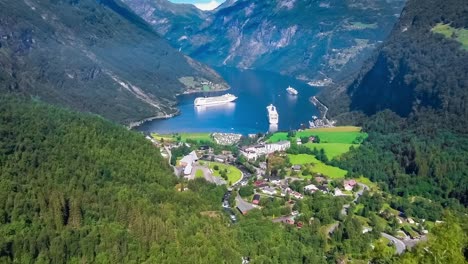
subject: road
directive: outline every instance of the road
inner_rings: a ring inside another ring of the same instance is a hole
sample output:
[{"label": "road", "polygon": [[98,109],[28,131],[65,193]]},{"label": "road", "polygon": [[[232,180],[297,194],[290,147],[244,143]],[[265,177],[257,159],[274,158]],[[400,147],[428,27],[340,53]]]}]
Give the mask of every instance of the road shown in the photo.
[{"label": "road", "polygon": [[[369,187],[367,185],[360,183],[357,184],[361,187],[359,191],[357,192],[356,192],[354,200],[351,202],[356,203],[360,196],[362,196],[362,195],[365,190],[369,190]],[[343,206],[341,212],[342,215],[347,215],[348,213],[347,211],[350,206],[350,204],[346,204],[344,205]]]},{"label": "road", "polygon": [[396,249],[396,253],[398,254],[402,254],[406,249],[406,245],[402,241],[397,238],[385,233],[381,233],[381,235],[385,238],[390,240],[395,245]]},{"label": "road", "polygon": [[172,153],[171,152],[169,148],[165,145],[164,144],[164,148],[168,154],[168,161],[169,165],[173,168],[174,173],[177,177],[181,176],[179,174],[179,172],[176,167],[171,164]]}]

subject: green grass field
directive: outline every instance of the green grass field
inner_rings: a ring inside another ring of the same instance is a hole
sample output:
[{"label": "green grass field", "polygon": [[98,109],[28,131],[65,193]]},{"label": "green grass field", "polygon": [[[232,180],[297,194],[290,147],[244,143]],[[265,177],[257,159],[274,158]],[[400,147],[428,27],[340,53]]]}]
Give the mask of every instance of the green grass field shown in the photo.
[{"label": "green grass field", "polygon": [[[363,139],[367,138],[367,134],[362,132],[360,127],[336,127],[334,128],[312,129],[297,132],[294,138],[295,139],[303,137],[309,137],[315,135],[320,137],[320,143],[337,143],[354,144],[359,136]],[[288,140],[286,132],[278,132],[271,136],[268,142],[277,142],[283,140]]]},{"label": "green grass field", "polygon": [[[347,126],[342,127],[311,129],[297,132],[294,138],[295,139],[303,137],[319,136],[320,140],[320,143],[307,143],[306,146],[310,148],[324,149],[328,159],[332,159],[341,155],[349,151],[350,147],[353,146],[357,147],[361,141],[368,137],[367,133],[361,132],[361,127]],[[287,132],[278,132],[271,136],[268,142],[277,142],[283,140],[287,140]]]},{"label": "green grass field", "polygon": [[457,29],[459,28],[454,28],[452,27],[448,24],[438,23],[433,29],[432,27],[432,32],[444,35],[446,38],[453,39],[457,41],[462,44],[463,49],[467,50],[468,52],[468,30],[463,28]]},{"label": "green grass field", "polygon": [[214,142],[214,141],[211,136],[211,133],[187,133],[167,134],[161,134],[153,133],[152,135],[154,139],[159,140],[162,138],[165,141],[177,141],[177,137],[180,136],[181,141],[185,142],[188,139],[199,141],[207,141]]},{"label": "green grass field", "polygon": [[330,160],[336,157],[338,157],[345,153],[347,153],[351,147],[351,146],[358,147],[359,145],[360,144],[356,144],[336,143],[308,143],[304,145],[308,147],[311,149],[317,148],[318,150],[323,149],[325,152],[328,159]]},{"label": "green grass field", "polygon": [[[234,166],[221,163],[214,162],[210,162],[209,165],[210,169],[213,171],[213,175],[216,176],[220,177],[220,173],[218,173],[222,170],[227,169],[227,173],[228,181],[229,182],[233,184],[241,179],[242,176],[242,172]],[[214,170],[214,166],[218,164],[219,170]]]},{"label": "green grass field", "polygon": [[198,169],[195,174],[195,178],[204,178],[204,175],[203,170],[199,169]]},{"label": "green grass field", "polygon": [[324,164],[324,163],[316,159],[314,156],[305,154],[300,154],[298,155],[288,155],[290,162],[294,165],[300,165],[311,164],[315,165],[311,168],[312,172],[319,173],[334,179],[340,178],[344,178],[344,177],[347,173],[348,172],[339,168]]}]

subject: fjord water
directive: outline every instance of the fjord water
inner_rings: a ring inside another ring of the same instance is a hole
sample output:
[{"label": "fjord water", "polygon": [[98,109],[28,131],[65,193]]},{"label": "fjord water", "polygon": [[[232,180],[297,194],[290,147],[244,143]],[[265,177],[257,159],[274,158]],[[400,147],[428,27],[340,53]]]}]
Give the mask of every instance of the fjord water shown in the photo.
[{"label": "fjord water", "polygon": [[[271,129],[285,130],[298,129],[302,125],[306,125],[313,115],[319,115],[313,104],[309,102],[309,98],[317,93],[317,89],[293,78],[269,72],[249,70],[242,70],[231,68],[217,68],[219,72],[231,87],[229,91],[198,94],[182,95],[178,97],[181,114],[173,118],[161,120],[155,120],[145,123],[137,129],[141,131],[163,133],[188,132],[228,132],[245,134],[252,133],[264,133]],[[225,94],[230,93],[238,97],[237,101],[223,105],[194,107],[194,98],[202,96],[213,96]],[[275,105],[279,114],[279,123],[277,128],[269,126],[266,107],[271,103]],[[297,96],[289,95],[285,89],[290,85],[300,92]]]}]

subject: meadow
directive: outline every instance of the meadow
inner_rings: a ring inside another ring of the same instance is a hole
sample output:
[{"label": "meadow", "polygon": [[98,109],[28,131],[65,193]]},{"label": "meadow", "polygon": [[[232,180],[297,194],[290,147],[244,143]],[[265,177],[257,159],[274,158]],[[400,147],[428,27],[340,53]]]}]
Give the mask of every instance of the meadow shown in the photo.
[{"label": "meadow", "polygon": [[340,178],[344,178],[347,173],[347,171],[342,169],[325,164],[322,162],[316,159],[313,155],[303,154],[293,155],[289,154],[288,156],[290,160],[291,164],[298,165],[303,165],[312,164],[311,171],[317,173],[327,176],[334,179]]},{"label": "meadow", "polygon": [[[227,173],[228,183],[229,183],[233,184],[241,179],[242,175],[242,173],[238,168],[234,167],[234,166],[216,162],[209,162],[209,167],[212,171],[214,176],[220,177],[220,171],[227,169]],[[217,165],[219,169],[215,171],[214,167]]]},{"label": "meadow", "polygon": [[459,29],[452,27],[448,24],[438,23],[433,29],[432,27],[432,32],[444,35],[446,38],[453,39],[462,44],[462,47],[466,50],[468,50],[468,30],[463,28]]},{"label": "meadow", "polygon": [[[357,147],[368,135],[362,132],[360,127],[348,126],[341,127],[326,128],[314,129],[310,129],[297,132],[293,139],[295,140],[302,137],[318,136],[320,139],[320,143],[307,143],[304,145],[312,149],[317,148],[318,150],[323,149],[326,154],[328,159],[333,159],[349,151],[350,147],[353,146]],[[283,140],[288,140],[288,133],[284,132],[277,132],[269,138],[269,142],[277,142]]]}]

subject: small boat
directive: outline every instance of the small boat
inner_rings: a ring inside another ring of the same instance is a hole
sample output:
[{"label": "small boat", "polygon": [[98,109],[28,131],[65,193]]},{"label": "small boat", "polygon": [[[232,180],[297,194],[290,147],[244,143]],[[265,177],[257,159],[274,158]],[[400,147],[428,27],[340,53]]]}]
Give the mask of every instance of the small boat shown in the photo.
[{"label": "small boat", "polygon": [[285,90],[291,95],[298,95],[298,91],[292,87],[291,86],[287,86],[289,87]]}]

